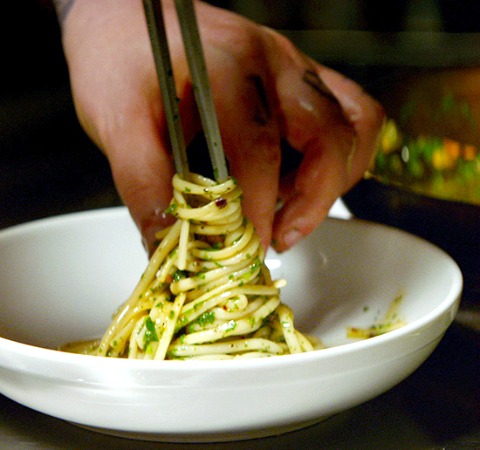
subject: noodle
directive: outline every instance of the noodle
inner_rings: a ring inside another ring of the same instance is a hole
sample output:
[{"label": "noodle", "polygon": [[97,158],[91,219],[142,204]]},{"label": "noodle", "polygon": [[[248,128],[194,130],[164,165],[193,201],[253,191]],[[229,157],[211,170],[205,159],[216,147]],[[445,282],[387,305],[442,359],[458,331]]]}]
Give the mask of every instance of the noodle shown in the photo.
[{"label": "noodle", "polygon": [[127,301],[120,307],[101,340],[89,348],[88,353],[101,356],[159,360],[168,359],[213,359],[261,357],[311,351],[318,344],[294,328],[292,310],[280,302],[280,288],[282,280],[272,281],[269,270],[264,263],[264,250],[251,222],[243,216],[241,204],[242,191],[232,177],[221,183],[192,173],[188,182],[176,174],[173,179],[174,194],[168,212],[176,218],[175,224],[157,234],[160,242],[140,280]]}]

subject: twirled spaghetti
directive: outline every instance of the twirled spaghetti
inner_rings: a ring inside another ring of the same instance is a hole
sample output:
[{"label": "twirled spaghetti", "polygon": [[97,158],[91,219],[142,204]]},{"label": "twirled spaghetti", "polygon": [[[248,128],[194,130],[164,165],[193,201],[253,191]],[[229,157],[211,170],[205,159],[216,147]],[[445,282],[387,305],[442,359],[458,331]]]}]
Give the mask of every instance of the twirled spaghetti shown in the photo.
[{"label": "twirled spaghetti", "polygon": [[192,173],[188,182],[176,174],[173,179],[174,195],[168,210],[176,219],[176,223],[157,234],[160,242],[139,282],[128,300],[121,306],[103,337],[90,353],[104,356],[143,359],[221,359],[239,357],[261,357],[314,350],[315,343],[295,329],[292,310],[280,302],[279,288],[283,281],[272,281],[269,270],[264,263],[264,250],[251,222],[243,216],[241,202],[242,191],[232,177],[221,183]]}]

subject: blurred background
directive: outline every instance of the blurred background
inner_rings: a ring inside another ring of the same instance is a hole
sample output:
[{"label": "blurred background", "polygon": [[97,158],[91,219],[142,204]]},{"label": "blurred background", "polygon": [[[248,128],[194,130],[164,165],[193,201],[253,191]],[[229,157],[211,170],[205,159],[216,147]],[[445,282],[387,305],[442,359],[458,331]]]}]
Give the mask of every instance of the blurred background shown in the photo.
[{"label": "blurred background", "polygon": [[[62,51],[60,32],[51,2],[44,0],[18,0],[14,2],[3,2],[0,20],[2,68],[0,78],[0,227],[55,214],[120,204],[106,160],[85,135],[77,122],[69,89],[68,74]],[[480,3],[476,0],[416,0],[391,2],[360,0],[275,0],[229,0],[211,2],[217,5],[234,10],[254,20],[277,29],[288,36],[306,53],[325,64],[340,70],[361,83],[374,95],[387,88],[394,79],[404,72],[429,70],[433,68],[466,67],[475,66],[480,60]]]}]

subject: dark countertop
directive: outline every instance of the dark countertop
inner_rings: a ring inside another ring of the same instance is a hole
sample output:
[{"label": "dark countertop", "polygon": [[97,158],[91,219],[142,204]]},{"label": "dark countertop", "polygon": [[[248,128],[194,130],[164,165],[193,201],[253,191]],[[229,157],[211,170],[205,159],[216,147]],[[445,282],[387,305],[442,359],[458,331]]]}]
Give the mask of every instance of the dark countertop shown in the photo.
[{"label": "dark countertop", "polygon": [[394,388],[382,395],[357,407],[334,416],[316,425],[297,431],[269,438],[238,442],[207,444],[183,444],[157,443],[112,437],[92,432],[26,408],[0,395],[0,448],[17,449],[74,449],[78,448],[127,449],[188,449],[192,448],[213,449],[340,449],[401,449],[406,448],[437,449],[480,449],[480,335],[454,324],[429,359],[412,375]]}]

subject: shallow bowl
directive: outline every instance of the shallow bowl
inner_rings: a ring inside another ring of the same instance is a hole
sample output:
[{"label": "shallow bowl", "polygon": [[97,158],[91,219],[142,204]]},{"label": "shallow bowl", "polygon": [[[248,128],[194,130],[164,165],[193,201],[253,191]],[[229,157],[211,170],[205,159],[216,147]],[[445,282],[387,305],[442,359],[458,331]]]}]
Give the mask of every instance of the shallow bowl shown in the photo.
[{"label": "shallow bowl", "polygon": [[[267,261],[275,278],[286,278],[288,283],[282,292],[282,300],[295,310],[297,328],[320,338],[328,348],[308,353],[250,360],[210,361],[130,361],[64,353],[54,350],[59,344],[101,335],[108,325],[113,311],[130,293],[147,263],[137,231],[124,207],[50,218],[0,231],[0,392],[23,405],[64,420],[109,434],[163,441],[220,441],[272,435],[302,427],[366,401],[388,390],[413,372],[433,351],[456,314],[462,285],[462,277],[457,265],[446,253],[424,240],[394,229],[357,220],[328,219],[319,229],[292,250],[282,254],[268,253]],[[407,323],[403,327],[374,338],[355,341],[346,336],[348,326],[369,327],[385,314],[394,298],[400,295],[402,299],[397,313]]]}]

